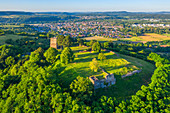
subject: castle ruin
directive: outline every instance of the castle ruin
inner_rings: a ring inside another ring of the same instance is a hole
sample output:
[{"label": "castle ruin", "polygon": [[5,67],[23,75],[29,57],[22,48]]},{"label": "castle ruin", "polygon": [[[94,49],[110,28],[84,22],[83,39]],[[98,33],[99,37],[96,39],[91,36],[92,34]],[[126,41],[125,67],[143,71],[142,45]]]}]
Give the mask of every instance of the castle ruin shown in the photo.
[{"label": "castle ruin", "polygon": [[106,75],[104,79],[100,80],[95,77],[96,76],[89,77],[90,80],[94,86],[94,89],[102,88],[110,86],[115,84],[116,83],[116,79],[113,74],[108,74],[110,75]]},{"label": "castle ruin", "polygon": [[102,79],[100,80],[95,77],[96,76],[89,77],[90,80],[94,86],[94,89],[102,88],[110,86],[115,84],[116,83],[116,79],[113,74],[111,74],[107,73],[104,69],[101,68],[104,74],[105,72],[107,74],[104,79]]},{"label": "castle ruin", "polygon": [[52,37],[54,38],[50,38],[50,47],[57,49],[57,37]]}]

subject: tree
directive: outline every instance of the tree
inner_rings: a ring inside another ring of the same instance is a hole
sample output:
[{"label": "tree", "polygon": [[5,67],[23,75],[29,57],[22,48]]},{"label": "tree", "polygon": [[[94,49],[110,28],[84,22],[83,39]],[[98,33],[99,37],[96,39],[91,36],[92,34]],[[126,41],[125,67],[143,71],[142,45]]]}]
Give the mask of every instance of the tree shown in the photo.
[{"label": "tree", "polygon": [[104,44],[104,48],[109,48],[109,42],[105,42]]},{"label": "tree", "polygon": [[92,93],[93,88],[91,83],[88,78],[84,78],[79,76],[70,84],[70,89],[72,89],[72,91],[73,95],[77,98],[79,98],[83,101],[90,101],[90,96],[92,96],[93,91]]},{"label": "tree", "polygon": [[90,65],[89,65],[92,71],[97,72],[99,69],[99,65],[96,59],[97,58],[93,58],[92,62],[90,62]]},{"label": "tree", "polygon": [[77,43],[80,45],[78,46],[82,46],[84,43],[83,39],[78,38],[77,41]]},{"label": "tree", "polygon": [[54,63],[57,59],[58,55],[57,57],[58,52],[55,48],[51,48],[51,47],[44,53],[44,57],[45,56],[47,61],[51,63]]},{"label": "tree", "polygon": [[99,42],[95,42],[92,46],[92,50],[97,52],[101,52],[101,46]]},{"label": "tree", "polygon": [[5,42],[5,43],[10,44],[14,44],[14,41],[11,39],[7,39]]},{"label": "tree", "polygon": [[91,46],[96,42],[98,41],[96,40],[91,40],[89,45]]},{"label": "tree", "polygon": [[45,58],[43,54],[44,54],[44,50],[40,47],[38,49],[32,52],[31,51],[30,60],[32,62],[38,63],[37,64],[42,66],[46,61],[45,62]]},{"label": "tree", "polygon": [[9,66],[11,66],[15,63],[15,59],[11,56],[7,57],[7,59],[5,60],[5,64]]},{"label": "tree", "polygon": [[106,59],[106,57],[103,53],[99,53],[98,58],[99,59],[102,61],[105,59]]},{"label": "tree", "polygon": [[68,47],[64,48],[64,49],[61,54],[60,58],[62,63],[68,64],[69,63],[73,61],[74,59],[73,50],[72,52],[71,48]]},{"label": "tree", "polygon": [[63,40],[63,46],[66,47],[70,47],[72,42],[72,40],[69,34],[68,36],[66,36]]},{"label": "tree", "polygon": [[57,43],[59,47],[60,46],[61,49],[63,49],[63,41],[65,37],[63,35],[59,35],[57,39]]}]

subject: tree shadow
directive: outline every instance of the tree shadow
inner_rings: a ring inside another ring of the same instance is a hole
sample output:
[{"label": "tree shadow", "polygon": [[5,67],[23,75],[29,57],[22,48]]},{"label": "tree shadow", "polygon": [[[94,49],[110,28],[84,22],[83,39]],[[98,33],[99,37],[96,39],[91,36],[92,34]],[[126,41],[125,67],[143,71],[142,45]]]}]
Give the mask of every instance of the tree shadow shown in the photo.
[{"label": "tree shadow", "polygon": [[98,55],[98,53],[94,53],[88,52],[89,53],[85,52],[81,52],[85,54],[78,54],[78,57],[83,57],[87,56]]}]

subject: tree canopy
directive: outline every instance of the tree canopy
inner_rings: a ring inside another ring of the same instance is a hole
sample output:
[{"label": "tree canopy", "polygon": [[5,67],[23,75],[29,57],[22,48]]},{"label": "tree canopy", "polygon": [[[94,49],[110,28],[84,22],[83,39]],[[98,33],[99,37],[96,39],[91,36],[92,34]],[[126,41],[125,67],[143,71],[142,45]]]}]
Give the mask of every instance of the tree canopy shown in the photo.
[{"label": "tree canopy", "polygon": [[59,56],[58,57],[58,52],[55,48],[51,48],[51,47],[44,53],[44,57],[45,56],[47,61],[51,63],[53,63],[57,60]]},{"label": "tree canopy", "polygon": [[61,62],[67,64],[71,62],[73,62],[74,58],[74,55],[72,50],[70,49],[72,48],[67,47],[65,48],[64,49],[61,54],[60,59],[61,57]]},{"label": "tree canopy", "polygon": [[98,59],[100,59],[102,61],[106,59],[106,55],[105,57],[104,53],[99,53],[98,55]]},{"label": "tree canopy", "polygon": [[91,63],[90,61],[89,67],[90,67],[92,71],[97,72],[99,69],[99,65],[97,60],[95,59],[97,58],[93,58],[92,61]]},{"label": "tree canopy", "polygon": [[95,42],[94,44],[93,42],[92,49],[92,50],[97,52],[101,52],[101,46],[99,42]]}]

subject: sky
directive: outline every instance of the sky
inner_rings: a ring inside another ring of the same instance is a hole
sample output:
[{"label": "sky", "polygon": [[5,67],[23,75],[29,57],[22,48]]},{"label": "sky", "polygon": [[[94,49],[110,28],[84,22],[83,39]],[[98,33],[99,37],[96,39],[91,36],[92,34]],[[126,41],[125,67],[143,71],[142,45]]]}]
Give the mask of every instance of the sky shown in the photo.
[{"label": "sky", "polygon": [[120,11],[139,12],[153,12],[166,11],[170,11],[170,0],[0,0],[0,11],[18,11],[37,12],[50,12],[48,11],[55,12],[96,12],[115,11]]}]

